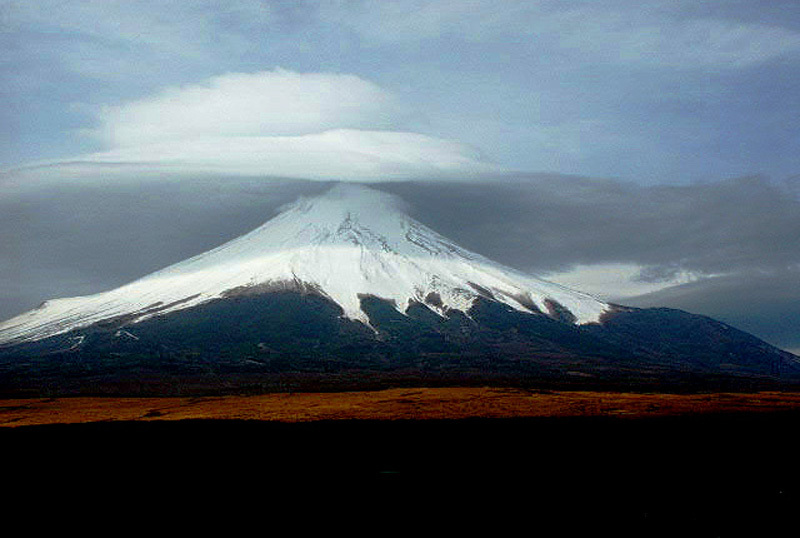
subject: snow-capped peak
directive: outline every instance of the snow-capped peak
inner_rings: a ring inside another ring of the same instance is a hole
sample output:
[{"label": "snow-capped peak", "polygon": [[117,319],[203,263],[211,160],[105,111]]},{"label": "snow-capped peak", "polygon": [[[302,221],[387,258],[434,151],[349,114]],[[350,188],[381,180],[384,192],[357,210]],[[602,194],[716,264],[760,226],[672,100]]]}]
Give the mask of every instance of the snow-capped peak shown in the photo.
[{"label": "snow-capped peak", "polygon": [[576,323],[597,322],[608,305],[588,295],[510,269],[460,247],[408,216],[399,197],[354,184],[338,184],[321,196],[299,199],[259,228],[207,252],[171,266],[113,290],[89,296],[48,301],[37,309],[0,323],[0,343],[37,340],[124,315],[132,323],[238,293],[278,290],[315,290],[340,305],[346,317],[368,323],[368,318],[361,308],[361,297],[369,295],[392,301],[402,313],[414,302],[424,303],[442,315],[450,308],[466,312],[479,296],[494,299],[522,311],[563,315],[566,309]]}]

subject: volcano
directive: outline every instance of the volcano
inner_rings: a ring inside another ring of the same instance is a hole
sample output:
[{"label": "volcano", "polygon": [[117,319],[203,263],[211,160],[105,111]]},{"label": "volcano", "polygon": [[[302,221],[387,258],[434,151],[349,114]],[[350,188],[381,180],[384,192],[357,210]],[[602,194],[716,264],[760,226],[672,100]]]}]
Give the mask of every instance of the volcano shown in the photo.
[{"label": "volcano", "polygon": [[397,197],[364,187],[340,183],[322,196],[297,201],[261,227],[226,244],[111,291],[91,296],[51,300],[32,311],[0,324],[0,343],[37,340],[126,315],[131,323],[193,307],[209,301],[243,293],[267,292],[276,290],[315,291],[341,307],[345,317],[370,325],[369,317],[360,305],[362,297],[373,296],[390,301],[403,314],[413,302],[425,303],[442,316],[454,308],[466,313],[478,297],[489,297],[518,310],[568,317],[579,323],[596,322],[610,306],[594,298],[507,268],[458,246],[405,214]]},{"label": "volcano", "polygon": [[6,385],[39,378],[120,379],[143,374],[157,377],[167,371],[184,375],[244,376],[249,379],[285,375],[345,376],[354,372],[420,378],[427,376],[479,380],[494,376],[512,379],[659,381],[702,375],[722,378],[775,379],[798,374],[798,358],[739,330],[706,317],[668,309],[636,309],[613,304],[502,265],[459,246],[407,215],[402,199],[361,185],[338,184],[322,195],[295,201],[259,228],[218,247],[113,290],[89,296],[51,300],[32,310],[0,324],[0,368]]}]

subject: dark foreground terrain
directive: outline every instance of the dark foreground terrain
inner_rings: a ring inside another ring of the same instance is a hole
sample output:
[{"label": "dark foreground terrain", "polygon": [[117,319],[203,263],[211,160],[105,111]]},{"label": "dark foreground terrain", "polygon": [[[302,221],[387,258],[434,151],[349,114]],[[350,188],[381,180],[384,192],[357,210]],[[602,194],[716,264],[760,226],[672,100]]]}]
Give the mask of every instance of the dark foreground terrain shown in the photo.
[{"label": "dark foreground terrain", "polygon": [[7,521],[21,518],[19,508],[37,510],[33,523],[78,521],[95,527],[111,515],[111,528],[131,530],[154,521],[165,532],[176,519],[180,529],[233,530],[245,520],[276,531],[289,523],[293,534],[303,534],[312,526],[377,534],[430,534],[464,529],[501,536],[521,533],[542,536],[795,536],[800,512],[800,469],[796,436],[800,411],[721,413],[641,418],[585,417],[436,420],[344,420],[291,423],[232,420],[198,420],[97,423],[0,428]]},{"label": "dark foreground terrain", "polygon": [[706,317],[669,309],[640,309],[616,306],[598,323],[575,326],[572,317],[554,302],[550,312],[518,312],[495,300],[485,291],[466,314],[455,309],[440,316],[429,304],[413,303],[403,315],[388,301],[364,295],[360,303],[372,326],[343,318],[344,311],[331,300],[312,292],[244,292],[136,323],[124,316],[44,339],[0,345],[0,397],[108,396],[195,396],[251,393],[368,390],[401,386],[508,386],[581,390],[730,391],[777,390],[800,386],[800,358],[735,328]]}]

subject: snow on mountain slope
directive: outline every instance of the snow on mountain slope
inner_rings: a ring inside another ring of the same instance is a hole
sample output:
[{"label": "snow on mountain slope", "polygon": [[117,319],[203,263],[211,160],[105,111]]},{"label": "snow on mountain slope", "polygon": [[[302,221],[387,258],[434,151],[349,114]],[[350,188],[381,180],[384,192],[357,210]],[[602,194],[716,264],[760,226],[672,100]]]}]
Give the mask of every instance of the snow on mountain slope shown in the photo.
[{"label": "snow on mountain slope", "polygon": [[577,323],[596,322],[609,305],[587,295],[510,269],[460,247],[405,214],[402,201],[391,195],[361,186],[340,183],[319,197],[298,200],[259,228],[207,252],[171,266],[113,290],[89,296],[49,300],[36,309],[0,323],[0,344],[37,340],[125,315],[132,323],[235,294],[283,289],[310,290],[323,294],[341,306],[346,317],[369,323],[360,306],[360,296],[370,295],[389,300],[403,313],[412,301],[424,302],[442,314],[449,308],[466,312],[478,296],[490,297],[523,312],[539,311],[555,315],[567,308]]}]

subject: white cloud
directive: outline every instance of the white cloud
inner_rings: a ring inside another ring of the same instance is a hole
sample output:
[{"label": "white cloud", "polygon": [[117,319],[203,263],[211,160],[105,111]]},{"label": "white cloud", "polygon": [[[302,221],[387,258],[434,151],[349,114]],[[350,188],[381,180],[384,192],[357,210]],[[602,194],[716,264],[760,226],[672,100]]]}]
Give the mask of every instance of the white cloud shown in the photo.
[{"label": "white cloud", "polygon": [[714,275],[704,275],[700,273],[689,271],[679,271],[666,278],[657,281],[645,280],[641,278],[644,267],[638,264],[624,263],[604,263],[600,264],[578,264],[565,271],[541,275],[548,280],[595,295],[605,300],[619,300],[640,295],[699,280]]},{"label": "white cloud", "polygon": [[408,132],[377,131],[339,129],[319,133],[295,136],[213,137],[196,138],[129,147],[89,155],[75,159],[85,163],[127,166],[128,174],[133,167],[178,171],[188,173],[251,175],[324,180],[378,181],[417,178],[444,178],[463,179],[473,174],[499,171],[497,167],[482,161],[476,151],[460,143]]},{"label": "white cloud", "polygon": [[38,163],[6,174],[2,181],[3,190],[46,185],[53,181],[100,184],[106,181],[126,182],[158,179],[236,175],[325,180],[376,181],[406,179],[463,179],[486,173],[497,173],[500,168],[485,161],[477,150],[459,142],[411,132],[386,129],[399,125],[399,107],[392,96],[374,83],[348,74],[298,73],[279,69],[257,73],[232,73],[212,78],[205,83],[166,89],[155,96],[99,110],[100,127],[89,131],[110,149],[58,162]]},{"label": "white cloud", "polygon": [[300,136],[206,137],[119,148],[103,152],[80,156],[66,162],[41,163],[0,174],[0,196],[22,191],[45,189],[55,184],[66,185],[72,184],[110,186],[145,182],[225,180],[234,176],[375,182],[414,179],[437,180],[464,180],[496,174],[503,169],[483,160],[477,151],[461,143],[408,132],[376,131],[340,129]]},{"label": "white cloud", "polygon": [[125,147],[214,136],[264,136],[303,135],[338,128],[385,128],[394,125],[398,107],[391,95],[373,83],[352,75],[320,73],[300,73],[278,69],[257,73],[231,73],[211,78],[206,83],[166,89],[155,96],[102,109],[99,114],[100,126],[91,132],[110,147]]}]

